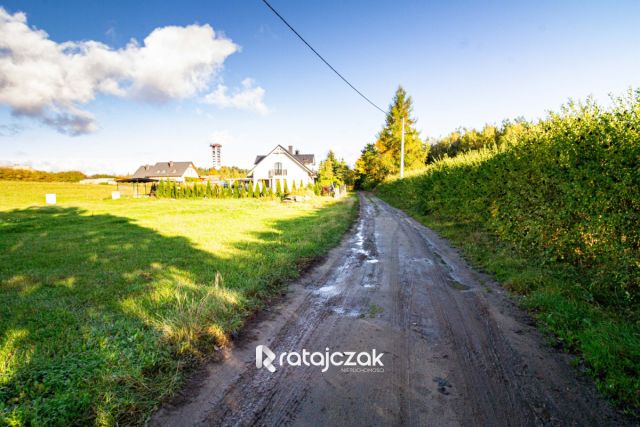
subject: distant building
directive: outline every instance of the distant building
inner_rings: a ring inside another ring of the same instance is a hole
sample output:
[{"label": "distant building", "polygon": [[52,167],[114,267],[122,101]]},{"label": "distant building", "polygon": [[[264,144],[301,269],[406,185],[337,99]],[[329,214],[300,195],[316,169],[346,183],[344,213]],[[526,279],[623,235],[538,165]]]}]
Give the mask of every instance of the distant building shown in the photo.
[{"label": "distant building", "polygon": [[188,178],[200,179],[200,177],[195,166],[192,162],[176,162],[171,161],[167,162],[159,162],[154,165],[144,165],[139,167],[131,178],[132,179],[170,180],[171,181],[184,182]]},{"label": "distant building", "polygon": [[257,155],[254,166],[249,172],[247,176],[253,181],[254,185],[258,181],[266,181],[268,187],[275,188],[277,181],[281,181],[283,187],[286,180],[289,189],[295,181],[297,187],[301,181],[305,185],[315,182],[316,174],[315,154],[300,154],[299,150],[294,151],[292,145],[286,149],[279,145],[266,155]]},{"label": "distant building", "polygon": [[222,145],[220,144],[215,143],[210,145],[212,149],[213,167],[215,170],[219,170],[221,167],[221,149]]}]

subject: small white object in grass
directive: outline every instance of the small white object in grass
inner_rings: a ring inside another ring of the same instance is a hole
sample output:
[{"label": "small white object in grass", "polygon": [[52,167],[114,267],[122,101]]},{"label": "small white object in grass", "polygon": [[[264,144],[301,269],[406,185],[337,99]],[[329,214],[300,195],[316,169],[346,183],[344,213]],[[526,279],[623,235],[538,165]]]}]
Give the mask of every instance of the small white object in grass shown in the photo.
[{"label": "small white object in grass", "polygon": [[56,203],[56,194],[46,194],[45,197],[46,204],[51,205],[55,205]]},{"label": "small white object in grass", "polygon": [[112,199],[115,200],[121,199],[120,198],[120,192],[118,191],[112,191]]}]

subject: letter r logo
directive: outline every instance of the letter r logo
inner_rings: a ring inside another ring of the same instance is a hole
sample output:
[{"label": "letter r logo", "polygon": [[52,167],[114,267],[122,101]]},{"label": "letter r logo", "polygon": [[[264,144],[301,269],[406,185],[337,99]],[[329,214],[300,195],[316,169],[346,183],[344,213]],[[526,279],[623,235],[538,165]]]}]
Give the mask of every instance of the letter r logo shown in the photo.
[{"label": "letter r logo", "polygon": [[256,348],[256,367],[259,369],[263,367],[263,366],[271,372],[275,372],[276,370],[272,363],[276,357],[274,353],[265,345],[258,345]]}]

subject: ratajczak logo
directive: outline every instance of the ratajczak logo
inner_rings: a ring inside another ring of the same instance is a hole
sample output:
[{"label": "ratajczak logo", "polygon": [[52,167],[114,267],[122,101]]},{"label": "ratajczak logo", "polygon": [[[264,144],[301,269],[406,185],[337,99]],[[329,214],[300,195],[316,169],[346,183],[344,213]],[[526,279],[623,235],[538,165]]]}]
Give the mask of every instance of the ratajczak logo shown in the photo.
[{"label": "ratajczak logo", "polygon": [[343,372],[384,372],[384,365],[382,361],[383,353],[378,353],[376,349],[372,349],[371,352],[354,352],[350,351],[338,352],[331,352],[329,348],[325,348],[325,352],[310,352],[304,348],[301,352],[282,352],[278,356],[270,349],[264,345],[258,345],[256,348],[256,366],[258,369],[265,368],[271,373],[276,372],[276,366],[281,367],[286,365],[291,366],[317,366],[322,368],[321,372],[326,372],[331,366],[340,367]]}]

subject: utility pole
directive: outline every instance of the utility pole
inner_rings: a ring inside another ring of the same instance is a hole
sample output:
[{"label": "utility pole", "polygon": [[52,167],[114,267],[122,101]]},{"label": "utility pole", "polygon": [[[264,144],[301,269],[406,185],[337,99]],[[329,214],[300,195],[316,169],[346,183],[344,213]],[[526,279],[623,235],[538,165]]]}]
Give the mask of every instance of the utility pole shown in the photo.
[{"label": "utility pole", "polygon": [[402,120],[402,124],[401,143],[400,164],[400,178],[404,178],[404,150],[405,130],[405,120],[403,116]]}]

